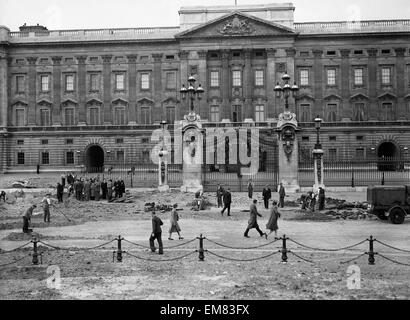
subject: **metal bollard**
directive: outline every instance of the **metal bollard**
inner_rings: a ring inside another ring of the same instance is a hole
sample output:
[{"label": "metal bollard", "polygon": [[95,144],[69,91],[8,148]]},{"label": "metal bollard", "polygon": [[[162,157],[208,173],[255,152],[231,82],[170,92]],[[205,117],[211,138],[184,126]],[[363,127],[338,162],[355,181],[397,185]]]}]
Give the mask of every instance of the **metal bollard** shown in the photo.
[{"label": "metal bollard", "polygon": [[122,254],[123,252],[121,246],[121,241],[125,238],[121,238],[121,235],[119,235],[117,239],[117,244],[118,242],[117,249],[117,262],[122,262]]},{"label": "metal bollard", "polygon": [[375,264],[375,260],[374,255],[378,253],[375,253],[374,251],[373,242],[377,239],[373,239],[372,235],[370,235],[370,239],[366,239],[369,241],[369,252],[367,252],[365,253],[369,255],[368,262],[369,265],[373,265]]},{"label": "metal bollard", "polygon": [[31,242],[33,243],[33,255],[32,262],[34,265],[38,265],[38,250],[37,245],[38,241],[35,236]]},{"label": "metal bollard", "polygon": [[197,250],[199,253],[199,261],[204,261],[204,255],[203,240],[206,238],[202,236],[202,234],[199,235],[201,236],[196,238],[199,239],[199,249]]},{"label": "metal bollard", "polygon": [[290,238],[287,238],[285,234],[284,234],[282,238],[278,238],[281,239],[282,239],[282,247],[281,251],[282,255],[282,262],[286,263],[288,258],[287,257],[287,253],[288,251],[286,245],[286,240]]}]

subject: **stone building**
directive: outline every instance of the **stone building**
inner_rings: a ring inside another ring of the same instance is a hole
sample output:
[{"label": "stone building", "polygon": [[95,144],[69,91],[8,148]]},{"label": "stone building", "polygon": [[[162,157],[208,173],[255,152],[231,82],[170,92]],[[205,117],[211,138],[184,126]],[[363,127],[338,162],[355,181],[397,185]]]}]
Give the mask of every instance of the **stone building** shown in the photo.
[{"label": "stone building", "polygon": [[407,157],[410,138],[410,20],[393,20],[298,23],[293,18],[295,8],[290,2],[282,4],[206,7],[183,7],[179,12],[181,25],[173,27],[83,30],[50,30],[41,26],[22,26],[19,31],[11,31],[6,27],[0,27],[0,172],[32,171],[38,163],[45,170],[70,170],[82,165],[96,167],[116,163],[134,164],[149,163],[152,130],[159,128],[161,119],[173,123],[189,111],[188,103],[182,100],[179,90],[192,73],[205,90],[203,99],[195,102],[195,110],[207,126],[234,127],[249,125],[260,127],[263,142],[262,155],[264,165],[274,171],[277,138],[274,130],[279,113],[283,111],[284,100],[276,98],[274,88],[286,71],[300,88],[297,99],[289,99],[290,108],[297,116],[300,128],[298,138],[301,158],[309,158],[316,138],[313,120],[318,114],[322,119],[321,139],[326,159],[364,159],[372,157]]}]

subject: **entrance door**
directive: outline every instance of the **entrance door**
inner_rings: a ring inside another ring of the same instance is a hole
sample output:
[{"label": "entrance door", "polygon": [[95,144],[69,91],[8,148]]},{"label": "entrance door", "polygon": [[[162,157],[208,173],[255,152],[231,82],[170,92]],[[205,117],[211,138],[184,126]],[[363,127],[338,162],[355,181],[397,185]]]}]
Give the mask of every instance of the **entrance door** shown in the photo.
[{"label": "entrance door", "polygon": [[92,145],[87,149],[86,154],[86,158],[87,172],[103,172],[104,166],[104,152],[102,148],[100,146],[96,145]]},{"label": "entrance door", "polygon": [[234,123],[237,122],[242,122],[242,106],[240,105],[234,105],[233,108],[233,116],[232,118]]},{"label": "entrance door", "polygon": [[390,142],[383,142],[378,148],[377,152],[378,156],[378,170],[381,171],[394,171],[398,170],[400,160],[399,158],[398,149],[394,143]]}]

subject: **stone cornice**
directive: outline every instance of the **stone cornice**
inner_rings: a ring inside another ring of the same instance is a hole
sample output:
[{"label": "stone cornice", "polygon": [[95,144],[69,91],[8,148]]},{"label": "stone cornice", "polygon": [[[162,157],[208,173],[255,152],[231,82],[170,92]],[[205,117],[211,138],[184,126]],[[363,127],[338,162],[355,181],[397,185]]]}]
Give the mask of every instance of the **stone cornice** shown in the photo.
[{"label": "stone cornice", "polygon": [[37,57],[28,57],[26,58],[30,66],[31,65],[35,65],[38,59]]},{"label": "stone cornice", "polygon": [[153,53],[152,56],[154,60],[154,62],[158,62],[157,63],[162,61],[163,54],[161,53]]},{"label": "stone cornice", "polygon": [[136,62],[138,55],[127,55],[128,61],[130,63],[136,63]]},{"label": "stone cornice", "polygon": [[113,55],[102,55],[103,63],[106,64],[111,63]]},{"label": "stone cornice", "polygon": [[75,57],[77,60],[79,64],[85,64],[85,62],[87,58],[87,56],[83,55],[81,56],[75,56]]}]

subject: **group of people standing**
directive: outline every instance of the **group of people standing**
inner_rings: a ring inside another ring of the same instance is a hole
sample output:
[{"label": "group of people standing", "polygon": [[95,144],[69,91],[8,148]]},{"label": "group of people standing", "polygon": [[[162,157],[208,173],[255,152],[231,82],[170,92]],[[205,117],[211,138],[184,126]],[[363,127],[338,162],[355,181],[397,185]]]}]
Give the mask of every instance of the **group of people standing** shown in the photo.
[{"label": "group of people standing", "polygon": [[59,202],[63,202],[64,189],[67,181],[67,185],[68,195],[70,196],[74,193],[75,198],[80,201],[86,201],[93,200],[98,201],[101,199],[110,201],[114,198],[121,198],[125,192],[125,184],[122,179],[118,178],[114,181],[111,179],[104,179],[100,180],[99,176],[92,178],[78,178],[71,173],[66,175],[61,175],[61,181],[57,185],[57,198]]}]

